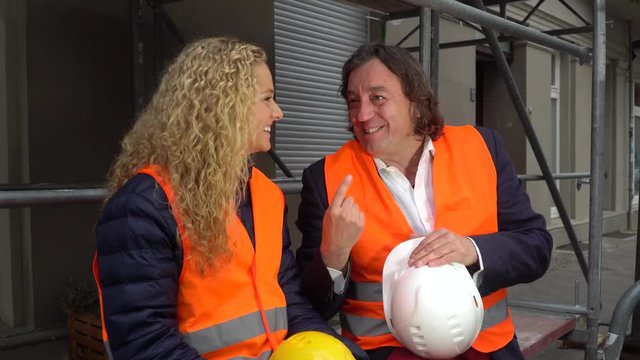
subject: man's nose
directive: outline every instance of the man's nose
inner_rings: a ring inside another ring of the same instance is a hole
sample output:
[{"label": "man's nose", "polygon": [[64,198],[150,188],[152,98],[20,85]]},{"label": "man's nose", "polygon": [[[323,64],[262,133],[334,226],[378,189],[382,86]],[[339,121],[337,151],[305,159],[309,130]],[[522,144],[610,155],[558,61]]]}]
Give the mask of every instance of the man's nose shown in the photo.
[{"label": "man's nose", "polygon": [[370,120],[373,116],[374,110],[370,102],[366,101],[360,101],[357,106],[352,113],[352,117],[355,121],[362,122]]}]

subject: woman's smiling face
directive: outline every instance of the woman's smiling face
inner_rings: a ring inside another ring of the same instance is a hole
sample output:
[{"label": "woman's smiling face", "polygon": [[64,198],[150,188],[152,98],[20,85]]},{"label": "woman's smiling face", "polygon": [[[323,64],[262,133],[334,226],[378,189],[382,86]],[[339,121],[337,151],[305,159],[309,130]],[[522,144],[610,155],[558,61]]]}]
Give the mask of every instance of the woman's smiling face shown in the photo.
[{"label": "woman's smiling face", "polygon": [[283,113],[279,106],[274,102],[274,86],[271,73],[266,63],[261,62],[255,65],[255,71],[257,84],[258,94],[254,107],[254,111],[252,127],[252,135],[249,139],[249,147],[250,153],[265,152],[271,148],[271,129],[274,122],[279,120],[283,117]]}]

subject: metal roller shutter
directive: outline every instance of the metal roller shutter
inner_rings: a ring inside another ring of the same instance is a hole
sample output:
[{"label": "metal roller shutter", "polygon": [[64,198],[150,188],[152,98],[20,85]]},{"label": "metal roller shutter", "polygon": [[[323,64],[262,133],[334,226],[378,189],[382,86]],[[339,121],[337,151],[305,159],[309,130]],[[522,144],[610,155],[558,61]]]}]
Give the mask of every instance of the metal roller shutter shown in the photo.
[{"label": "metal roller shutter", "polygon": [[[351,135],[346,129],[348,125],[345,104],[338,92],[340,83],[340,74],[343,63],[357,47],[367,41],[367,12],[363,9],[330,0],[317,1],[309,0],[275,0],[275,81],[277,102],[284,112],[284,119],[276,124],[275,150],[296,177],[301,176],[304,168],[325,155],[338,149]],[[275,175],[282,178],[283,174],[278,168]]]}]

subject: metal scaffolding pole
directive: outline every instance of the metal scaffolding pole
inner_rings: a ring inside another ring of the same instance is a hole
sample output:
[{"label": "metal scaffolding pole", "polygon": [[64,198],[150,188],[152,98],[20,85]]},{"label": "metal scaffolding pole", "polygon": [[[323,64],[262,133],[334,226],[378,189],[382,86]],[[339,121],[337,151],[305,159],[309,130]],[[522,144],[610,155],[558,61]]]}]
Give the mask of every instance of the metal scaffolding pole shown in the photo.
[{"label": "metal scaffolding pole", "polygon": [[585,47],[579,46],[557,38],[501,18],[490,14],[486,12],[461,3],[455,0],[402,0],[413,5],[424,7],[428,7],[435,10],[452,15],[461,19],[470,21],[488,28],[496,30],[504,34],[510,35],[558,50],[575,56],[582,62],[590,62],[591,58],[591,50]]},{"label": "metal scaffolding pole", "polygon": [[632,26],[632,22],[627,20],[627,31],[629,52],[628,55],[628,66],[627,70],[628,82],[628,95],[629,127],[628,125],[629,132],[628,134],[629,140],[628,148],[629,154],[628,194],[627,229],[633,229],[633,207],[634,187],[638,184],[635,184],[635,179],[634,175],[635,171],[635,124],[633,111],[634,107],[634,92],[633,69],[634,51],[633,47]]},{"label": "metal scaffolding pole", "polygon": [[[582,272],[587,279],[587,265],[576,234],[574,230],[556,184],[554,180],[543,152],[542,148],[529,118],[524,101],[521,96],[507,62],[500,46],[495,32],[491,29],[492,25],[490,21],[482,24],[484,35],[488,41],[495,59],[498,70],[503,79],[519,119],[522,125],[541,170],[546,183],[564,226]],[[493,21],[504,20],[493,15],[489,15],[484,12],[484,5],[481,0],[472,0],[472,4],[478,8],[477,10],[465,5],[464,6],[493,18]],[[407,0],[417,5],[422,4],[425,6],[432,2],[447,2],[447,0]],[[539,32],[525,28],[528,32],[532,32],[540,35],[549,36]],[[451,15],[465,15],[470,12],[459,12]],[[462,18],[466,20],[471,20],[468,18]],[[449,11],[448,7],[445,12]]]},{"label": "metal scaffolding pole", "polygon": [[431,49],[430,51],[432,55],[430,61],[431,72],[431,76],[429,80],[431,87],[436,94],[438,94],[439,80],[439,23],[440,15],[438,11],[432,10],[431,13],[431,39],[430,43]]},{"label": "metal scaffolding pole", "polygon": [[[108,189],[99,187],[87,188],[43,188],[36,186],[32,186],[28,188],[17,190],[6,190],[0,189],[0,209],[5,208],[11,208],[35,206],[48,205],[70,204],[93,203],[98,203],[104,200],[108,193]],[[301,178],[277,178],[271,180],[286,194],[299,194],[302,188]]]},{"label": "metal scaffolding pole", "polygon": [[[586,172],[581,172],[577,173],[564,173],[552,174],[552,178],[557,180],[558,179],[581,179],[590,177],[590,173]],[[527,174],[519,175],[518,174],[518,178],[523,181],[530,181],[543,180],[545,179],[543,175]]]},{"label": "metal scaffolding pole", "polygon": [[419,39],[420,43],[419,52],[419,60],[422,65],[423,71],[427,79],[431,79],[432,74],[431,71],[431,58],[433,57],[431,51],[431,39],[432,29],[431,22],[432,18],[430,9],[425,7],[420,8],[419,27]]},{"label": "metal scaffolding pole", "polygon": [[0,190],[0,208],[7,208],[27,206],[52,205],[78,203],[97,203],[103,200],[108,193],[106,189],[100,188],[60,188],[56,189],[36,189],[14,190]]},{"label": "metal scaffolding pole", "polygon": [[629,288],[625,292],[617,303],[613,313],[611,322],[608,333],[608,337],[604,352],[604,359],[609,360],[609,359],[618,360],[620,357],[625,341],[628,323],[634,309],[640,301],[640,282],[636,282]]},{"label": "metal scaffolding pole", "polygon": [[[485,38],[480,39],[475,39],[459,41],[451,42],[440,44],[439,49],[447,49],[461,47],[466,46],[479,45],[487,43],[489,41]],[[543,33],[552,36],[556,36],[585,33],[593,30],[593,26],[584,26],[582,27],[573,28],[565,29],[561,29],[544,31]],[[518,38],[514,36],[499,36],[498,39],[499,42],[503,42],[517,40]]]},{"label": "metal scaffolding pole", "polygon": [[481,0],[471,1],[480,9],[476,9],[453,0],[404,0],[414,5],[428,7],[482,25],[497,62],[524,128],[528,136],[552,195],[560,213],[568,233],[573,231],[572,225],[565,223],[566,214],[556,186],[552,179],[547,165],[538,143],[507,64],[502,53],[496,36],[492,29],[574,55],[584,62],[593,60],[591,158],[589,233],[589,266],[587,270],[581,250],[574,239],[571,241],[579,263],[586,276],[588,284],[587,315],[587,342],[585,352],[585,360],[597,360],[598,343],[597,339],[601,304],[601,261],[603,206],[602,202],[603,174],[603,130],[605,90],[606,58],[605,0],[594,0],[593,5],[594,14],[593,53],[587,48],[581,47],[486,13]]},{"label": "metal scaffolding pole", "polygon": [[[51,187],[46,188],[36,185],[21,185],[21,189],[13,189],[9,190],[0,188],[0,209],[5,208],[12,208],[32,206],[67,204],[96,203],[103,201],[109,192],[106,188],[98,187],[79,187],[73,186],[65,187],[59,186],[55,188]],[[299,194],[302,188],[301,179],[287,175],[290,171],[286,168],[280,168],[288,178],[276,178],[271,180],[286,194]],[[553,179],[573,179],[589,177],[589,173],[562,173],[553,175]],[[517,176],[523,181],[531,181],[544,180],[543,175],[533,175],[530,174]]]},{"label": "metal scaffolding pole", "polygon": [[598,347],[598,330],[601,307],[601,273],[602,251],[602,233],[603,209],[602,192],[604,180],[603,149],[605,84],[606,64],[606,49],[605,0],[594,0],[593,4],[594,18],[593,44],[594,50],[593,56],[592,105],[591,148],[590,208],[589,223],[589,261],[587,309],[588,307],[587,324],[588,337],[585,352],[585,360],[596,360]]},{"label": "metal scaffolding pole", "polygon": [[587,310],[584,306],[576,305],[554,304],[535,301],[517,300],[509,299],[508,302],[509,306],[514,307],[525,309],[538,310],[548,311],[553,312],[558,312],[567,314],[580,315],[587,315]]}]

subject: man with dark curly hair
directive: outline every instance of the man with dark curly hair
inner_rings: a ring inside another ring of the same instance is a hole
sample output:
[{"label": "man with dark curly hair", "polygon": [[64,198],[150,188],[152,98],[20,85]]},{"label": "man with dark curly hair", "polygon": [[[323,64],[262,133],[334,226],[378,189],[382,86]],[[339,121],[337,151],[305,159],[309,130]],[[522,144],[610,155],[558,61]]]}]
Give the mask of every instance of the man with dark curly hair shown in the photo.
[{"label": "man with dark curly hair", "polygon": [[522,359],[507,304],[507,288],[512,285],[534,281],[543,275],[549,265],[552,243],[543,217],[534,212],[497,133],[489,129],[471,126],[444,126],[435,97],[417,61],[403,48],[381,44],[368,44],[360,47],[343,65],[341,94],[347,103],[350,127],[355,139],[346,143],[336,152],[313,164],[303,172],[302,198],[297,224],[304,237],[296,255],[303,273],[303,291],[318,311],[328,318],[340,311],[342,333],[368,352],[371,359],[415,358],[391,333],[385,321],[382,294],[382,271],[387,255],[398,244],[413,237],[425,236],[409,257],[408,266],[439,266],[453,262],[462,264],[482,281],[478,285],[485,309],[482,330],[470,349],[459,355],[459,359]]}]

